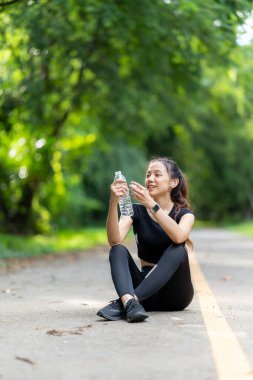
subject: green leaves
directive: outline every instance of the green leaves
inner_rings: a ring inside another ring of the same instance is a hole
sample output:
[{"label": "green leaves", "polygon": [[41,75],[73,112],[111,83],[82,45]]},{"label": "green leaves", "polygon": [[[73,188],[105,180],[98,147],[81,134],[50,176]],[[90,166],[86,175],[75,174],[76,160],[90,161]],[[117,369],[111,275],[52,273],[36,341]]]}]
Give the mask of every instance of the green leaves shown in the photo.
[{"label": "green leaves", "polygon": [[[245,145],[246,133],[236,132],[238,126],[245,131],[250,129],[252,117],[250,84],[252,71],[247,69],[244,58],[251,59],[244,50],[236,45],[236,30],[250,10],[250,1],[231,2],[209,1],[158,1],[140,0],[136,1],[58,0],[50,2],[43,0],[18,2],[10,7],[3,8],[0,14],[0,135],[1,139],[0,154],[1,161],[0,184],[0,222],[5,229],[22,232],[50,229],[52,225],[66,224],[71,218],[71,223],[80,225],[91,216],[104,218],[105,204],[108,194],[107,182],[114,168],[114,162],[102,151],[109,141],[112,149],[109,155],[119,154],[117,147],[122,153],[118,161],[124,166],[130,155],[139,161],[138,172],[145,168],[144,162],[147,155],[155,153],[172,155],[186,168],[193,177],[201,173],[193,187],[194,201],[204,218],[211,214],[204,211],[204,203],[199,201],[198,194],[202,191],[207,177],[212,177],[212,168],[216,168],[215,158],[222,153],[211,149],[207,141],[223,136],[224,155],[228,171],[232,150],[226,150],[226,140],[231,133],[230,143],[239,136]],[[84,174],[91,165],[97,168],[94,183]],[[210,185],[211,190],[204,202],[215,198],[215,183]],[[96,166],[104,153],[108,160],[106,166]],[[125,170],[135,176],[129,165]],[[195,169],[200,159],[202,167]],[[248,195],[239,195],[245,201]]]}]

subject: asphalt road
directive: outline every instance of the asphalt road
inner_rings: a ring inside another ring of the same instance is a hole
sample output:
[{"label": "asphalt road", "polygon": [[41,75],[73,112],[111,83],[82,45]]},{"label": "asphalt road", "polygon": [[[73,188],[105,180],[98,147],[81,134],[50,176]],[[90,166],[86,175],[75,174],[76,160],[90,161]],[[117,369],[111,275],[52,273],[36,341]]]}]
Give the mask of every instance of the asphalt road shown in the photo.
[{"label": "asphalt road", "polygon": [[[193,231],[192,236],[195,246],[195,253],[190,255],[196,292],[193,302],[186,310],[179,312],[152,312],[146,322],[129,325],[126,321],[108,322],[96,316],[97,310],[116,297],[111,281],[106,247],[98,247],[91,251],[61,258],[44,261],[40,260],[23,268],[0,274],[0,379],[9,380],[29,379],[86,380],[127,380],[171,379],[176,380],[213,380],[252,379],[253,375],[248,368],[240,367],[240,362],[246,362],[253,369],[253,333],[252,329],[253,311],[253,239],[222,230],[205,229]],[[236,365],[242,372],[231,377],[228,373]],[[232,350],[235,346],[241,352],[235,361]],[[230,347],[223,345],[227,338],[232,339]],[[127,245],[135,255],[133,245]],[[202,273],[204,277],[200,282],[198,275]],[[226,356],[219,365],[218,359]],[[196,269],[196,258],[200,269]]]}]

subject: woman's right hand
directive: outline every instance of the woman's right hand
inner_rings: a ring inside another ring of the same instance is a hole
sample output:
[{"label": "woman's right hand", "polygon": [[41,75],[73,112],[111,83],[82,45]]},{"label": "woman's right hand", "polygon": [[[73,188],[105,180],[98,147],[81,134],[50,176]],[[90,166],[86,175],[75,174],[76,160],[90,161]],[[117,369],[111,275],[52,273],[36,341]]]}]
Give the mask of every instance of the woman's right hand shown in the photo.
[{"label": "woman's right hand", "polygon": [[110,187],[111,191],[111,201],[118,203],[121,196],[126,196],[128,193],[128,187],[126,182],[121,180],[122,179],[117,179],[112,183]]}]

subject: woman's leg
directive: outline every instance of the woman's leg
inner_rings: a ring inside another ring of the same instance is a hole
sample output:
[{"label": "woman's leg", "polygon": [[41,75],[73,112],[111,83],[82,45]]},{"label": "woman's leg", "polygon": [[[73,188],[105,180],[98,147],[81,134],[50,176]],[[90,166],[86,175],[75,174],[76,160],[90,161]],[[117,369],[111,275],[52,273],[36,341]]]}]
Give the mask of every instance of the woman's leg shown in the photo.
[{"label": "woman's leg", "polygon": [[143,281],[136,287],[134,291],[140,301],[147,310],[151,310],[149,303],[149,299],[156,298],[156,306],[152,306],[158,310],[178,310],[187,306],[190,302],[193,296],[193,289],[191,281],[188,256],[184,245],[179,245],[173,244],[166,249],[158,263]]},{"label": "woman's leg", "polygon": [[134,296],[134,288],[138,286],[143,280],[143,276],[134,261],[131,255],[126,247],[122,245],[116,245],[111,248],[109,255],[109,258],[111,270],[112,279],[116,290],[120,298],[121,297],[127,294]]},{"label": "woman's leg", "polygon": [[188,256],[186,253],[185,260],[180,265],[177,271],[163,288],[159,292],[159,301],[158,303],[160,310],[169,311],[173,311],[182,310],[188,306],[191,302],[193,298],[194,292],[191,280],[190,270]]},{"label": "woman's leg", "polygon": [[139,270],[126,247],[120,245],[116,245],[111,248],[109,256],[112,278],[116,290],[120,298],[112,302],[108,305],[98,311],[96,314],[108,320],[118,320],[125,319],[129,322],[143,322],[148,316],[143,307],[134,297],[134,288],[143,280],[144,276]]}]

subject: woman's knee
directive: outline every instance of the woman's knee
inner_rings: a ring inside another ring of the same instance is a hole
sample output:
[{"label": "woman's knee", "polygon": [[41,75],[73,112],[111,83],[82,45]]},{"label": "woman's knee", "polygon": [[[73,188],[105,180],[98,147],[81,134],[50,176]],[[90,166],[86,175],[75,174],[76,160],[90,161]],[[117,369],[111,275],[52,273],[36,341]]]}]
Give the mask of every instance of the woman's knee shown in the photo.
[{"label": "woman's knee", "polygon": [[178,261],[182,262],[183,261],[186,259],[187,259],[187,252],[184,245],[183,244],[177,245],[176,244],[171,246],[165,251],[167,256],[171,258],[174,257],[175,260]]},{"label": "woman's knee", "polygon": [[118,257],[118,255],[127,255],[128,253],[128,252],[127,248],[123,245],[119,244],[112,246],[109,252],[109,259],[110,263],[115,257]]}]

